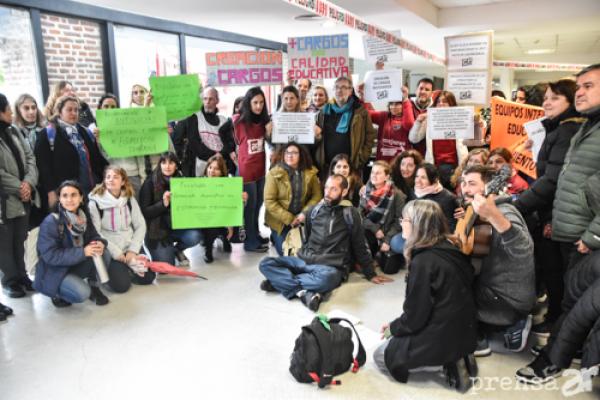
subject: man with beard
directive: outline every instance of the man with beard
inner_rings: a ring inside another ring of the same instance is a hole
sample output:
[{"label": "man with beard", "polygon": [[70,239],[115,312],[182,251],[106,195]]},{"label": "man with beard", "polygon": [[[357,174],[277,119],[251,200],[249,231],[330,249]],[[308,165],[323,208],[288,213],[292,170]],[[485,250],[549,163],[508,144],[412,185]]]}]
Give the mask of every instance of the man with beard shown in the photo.
[{"label": "man with beard", "polygon": [[504,330],[504,347],[511,351],[520,353],[526,345],[532,321],[530,312],[536,302],[533,242],[523,218],[517,209],[509,201],[510,197],[496,199],[494,195],[484,197],[486,185],[494,175],[494,171],[488,167],[476,165],[467,168],[462,175],[461,189],[467,203],[472,204],[474,211],[482,221],[491,224],[492,232],[489,254],[481,258],[481,266],[479,274],[475,279],[474,290],[479,326],[479,336],[475,356],[486,356],[491,354],[486,332],[491,328]]},{"label": "man with beard", "polygon": [[307,210],[298,220],[305,223],[305,237],[302,247],[297,256],[267,257],[260,262],[259,269],[266,278],[260,285],[261,289],[268,292],[279,292],[288,299],[299,298],[311,311],[317,311],[322,299],[322,295],[334,289],[347,279],[351,266],[357,261],[366,279],[376,284],[391,282],[390,278],[376,274],[373,268],[373,260],[367,248],[360,216],[357,210],[346,200],[342,200],[348,191],[348,182],[344,176],[335,174],[329,177],[325,185],[325,197],[321,202]]}]

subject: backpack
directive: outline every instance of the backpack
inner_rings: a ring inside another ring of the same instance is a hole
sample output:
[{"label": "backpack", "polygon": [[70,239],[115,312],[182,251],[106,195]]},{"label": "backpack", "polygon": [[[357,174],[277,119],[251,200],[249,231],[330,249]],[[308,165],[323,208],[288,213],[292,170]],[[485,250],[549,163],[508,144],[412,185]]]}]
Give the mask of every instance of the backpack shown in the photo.
[{"label": "backpack", "polygon": [[[37,227],[29,231],[27,238],[24,243],[24,259],[26,272],[30,275],[34,276],[37,264],[39,260],[39,255],[37,249],[37,245],[39,234],[40,227]],[[58,227],[59,233],[59,237],[61,241],[64,236],[64,225],[60,223]],[[56,213],[50,213],[56,220],[59,220],[59,215]]]},{"label": "backpack", "polygon": [[[309,383],[316,382],[320,388],[325,388],[328,384],[341,385],[341,380],[333,380],[334,376],[344,373],[351,368],[355,374],[366,361],[366,353],[359,336],[354,326],[349,320],[342,318],[334,318],[330,319],[321,314],[313,319],[310,325],[304,326],[300,335],[296,340],[291,359],[289,371],[299,383]],[[357,355],[354,357],[354,343],[352,339],[352,331],[355,335],[358,343]],[[343,320],[350,328],[340,325]]]}]

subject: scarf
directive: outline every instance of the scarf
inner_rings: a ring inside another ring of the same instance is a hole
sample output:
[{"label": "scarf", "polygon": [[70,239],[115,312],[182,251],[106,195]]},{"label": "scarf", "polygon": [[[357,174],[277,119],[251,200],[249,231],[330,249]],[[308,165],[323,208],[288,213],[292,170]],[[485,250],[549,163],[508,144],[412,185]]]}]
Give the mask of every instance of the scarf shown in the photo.
[{"label": "scarf", "polygon": [[200,109],[205,119],[210,125],[214,126],[218,126],[220,122],[219,118],[217,114],[218,113],[218,109],[214,110],[216,111],[212,113],[205,111],[204,106]]},{"label": "scarf", "polygon": [[6,144],[10,150],[14,158],[17,165],[19,176],[19,180],[23,181],[25,174],[25,166],[20,153],[12,137],[11,125],[3,121],[0,121],[0,137]]},{"label": "scarf", "polygon": [[61,205],[59,208],[61,213],[66,221],[67,225],[67,229],[69,233],[73,243],[74,247],[84,247],[84,234],[86,230],[87,226],[87,219],[86,215],[81,208],[78,209],[76,214],[67,210],[66,211]]},{"label": "scarf", "polygon": [[67,133],[67,137],[72,145],[74,146],[77,151],[79,158],[79,180],[85,193],[88,193],[93,188],[95,181],[91,170],[89,153],[83,138],[80,134],[76,125],[71,125],[60,119],[58,119],[59,126]]},{"label": "scarf", "polygon": [[345,134],[348,132],[351,119],[354,102],[354,98],[352,96],[348,101],[343,107],[339,107],[335,102],[326,104],[323,108],[324,115],[331,115],[332,111],[338,114],[342,114],[340,119],[336,128],[336,132],[341,134]]},{"label": "scarf", "polygon": [[439,182],[433,184],[422,189],[418,189],[414,186],[414,192],[417,199],[420,199],[430,194],[435,194],[439,193],[444,189],[441,183]]},{"label": "scarf", "polygon": [[299,214],[302,210],[302,194],[303,184],[303,173],[297,169],[295,170],[286,164],[281,162],[281,167],[287,172],[289,177],[292,190],[292,194],[289,208],[288,209],[289,212],[295,215]]},{"label": "scarf", "polygon": [[361,196],[360,203],[360,208],[363,209],[363,216],[376,224],[382,224],[384,221],[393,203],[394,197],[394,187],[391,180],[387,180],[382,187],[377,190],[369,180],[365,186],[365,192],[364,196]]}]

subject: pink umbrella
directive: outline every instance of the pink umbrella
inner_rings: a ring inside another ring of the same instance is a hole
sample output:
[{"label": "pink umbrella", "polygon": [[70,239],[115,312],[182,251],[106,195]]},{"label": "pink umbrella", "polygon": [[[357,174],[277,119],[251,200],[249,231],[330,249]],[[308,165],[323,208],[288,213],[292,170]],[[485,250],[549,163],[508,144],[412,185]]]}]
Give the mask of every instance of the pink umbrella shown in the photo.
[{"label": "pink umbrella", "polygon": [[141,264],[146,268],[158,273],[170,274],[175,275],[184,276],[188,276],[202,279],[206,280],[208,279],[194,272],[182,269],[172,265],[166,262],[151,261],[141,255],[136,261]]}]

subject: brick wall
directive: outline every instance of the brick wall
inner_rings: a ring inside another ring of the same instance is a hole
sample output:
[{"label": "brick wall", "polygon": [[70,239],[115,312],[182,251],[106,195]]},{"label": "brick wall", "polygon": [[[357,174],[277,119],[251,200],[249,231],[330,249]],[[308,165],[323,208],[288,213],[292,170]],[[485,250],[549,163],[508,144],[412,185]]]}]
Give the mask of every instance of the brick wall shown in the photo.
[{"label": "brick wall", "polygon": [[48,73],[50,89],[60,80],[68,80],[73,84],[78,96],[93,108],[95,108],[99,99],[105,92],[105,87],[103,73],[103,64],[101,47],[100,24],[91,21],[48,14],[42,14],[41,18],[43,41]]}]

